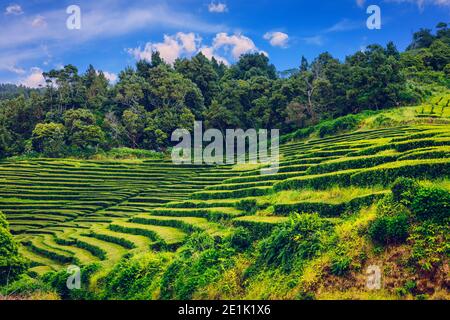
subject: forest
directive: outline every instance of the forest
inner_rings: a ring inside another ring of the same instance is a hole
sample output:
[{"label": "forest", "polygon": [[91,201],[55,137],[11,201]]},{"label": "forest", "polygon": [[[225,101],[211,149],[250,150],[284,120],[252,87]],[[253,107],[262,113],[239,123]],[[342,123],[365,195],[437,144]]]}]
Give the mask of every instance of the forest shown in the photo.
[{"label": "forest", "polygon": [[341,61],[325,51],[312,61],[299,56],[299,68],[279,73],[264,54],[244,54],[235,65],[227,66],[200,53],[190,59],[177,59],[173,66],[165,63],[155,51],[150,61],[138,61],[135,67],[129,67],[121,72],[116,83],[109,83],[102,72],[91,66],[82,74],[73,64],[43,73],[47,84],[44,88],[34,89],[5,84],[0,86],[0,157],[24,155],[29,156],[60,157],[71,156],[85,158],[116,148],[144,149],[160,152],[170,147],[170,135],[177,128],[191,129],[194,121],[204,121],[206,128],[215,128],[223,131],[227,128],[258,129],[265,128],[280,129],[282,134],[313,125],[323,121],[367,110],[378,110],[421,102],[432,94],[426,85],[449,86],[450,58],[450,30],[446,23],[439,23],[434,31],[424,28],[414,34],[412,42],[405,51],[400,53],[392,42],[384,46],[373,44]]}]

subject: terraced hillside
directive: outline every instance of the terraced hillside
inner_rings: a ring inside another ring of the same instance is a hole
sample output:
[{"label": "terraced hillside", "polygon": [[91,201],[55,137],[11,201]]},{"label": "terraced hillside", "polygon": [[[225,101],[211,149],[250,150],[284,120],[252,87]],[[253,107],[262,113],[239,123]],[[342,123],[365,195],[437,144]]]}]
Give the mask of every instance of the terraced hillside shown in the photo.
[{"label": "terraced hillside", "polygon": [[165,161],[111,162],[40,159],[27,161],[2,162],[0,166],[0,210],[6,214],[11,226],[11,230],[24,245],[23,252],[37,267],[35,271],[44,272],[68,263],[86,263],[97,261],[115,262],[131,249],[148,251],[151,245],[161,245],[176,246],[184,240],[187,233],[176,228],[148,226],[136,229],[126,219],[137,214],[147,213],[150,209],[172,201],[186,199],[191,193],[208,185],[216,184],[235,174],[229,167],[219,168],[185,166],[181,167]]},{"label": "terraced hillside", "polygon": [[106,162],[44,159],[0,163],[0,210],[6,213],[14,232],[23,245],[22,253],[33,262],[33,270],[38,273],[54,270],[70,263],[86,264],[97,261],[110,266],[127,253],[154,250],[176,250],[192,232],[202,230],[214,236],[225,236],[236,226],[248,227],[256,238],[265,236],[278,224],[285,222],[292,212],[316,212],[332,220],[347,212],[355,211],[374,202],[386,193],[390,183],[400,176],[422,179],[441,179],[450,177],[450,128],[445,123],[359,131],[342,135],[291,142],[281,146],[282,157],[278,173],[262,176],[258,167],[243,171],[227,167],[174,166],[170,161]]}]

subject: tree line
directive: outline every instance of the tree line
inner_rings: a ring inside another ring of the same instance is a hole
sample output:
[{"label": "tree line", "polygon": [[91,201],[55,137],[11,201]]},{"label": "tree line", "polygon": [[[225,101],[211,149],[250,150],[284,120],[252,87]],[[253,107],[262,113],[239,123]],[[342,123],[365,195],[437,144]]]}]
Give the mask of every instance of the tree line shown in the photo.
[{"label": "tree line", "polygon": [[412,42],[404,52],[399,52],[392,41],[385,46],[374,44],[340,61],[327,52],[321,54],[311,62],[302,56],[298,68],[280,73],[264,54],[243,54],[235,65],[227,66],[213,58],[209,59],[200,53],[189,59],[183,58],[170,65],[163,60],[158,52],[154,52],[150,61],[140,61],[120,72],[117,83],[110,84],[103,73],[90,66],[82,75],[74,65],[43,73],[46,83],[45,87],[36,90],[8,85],[0,85],[0,157],[19,155],[38,155],[50,157],[75,156],[88,157],[98,152],[118,147],[163,151],[171,146],[170,139],[171,133],[178,128],[192,129],[194,120],[204,121],[205,128],[216,128],[223,131],[227,128],[278,128],[283,133],[313,125],[323,120],[367,110],[379,110],[419,102],[431,93],[425,85],[450,86],[450,31],[446,23],[438,23],[435,32],[424,28],[414,34]]}]

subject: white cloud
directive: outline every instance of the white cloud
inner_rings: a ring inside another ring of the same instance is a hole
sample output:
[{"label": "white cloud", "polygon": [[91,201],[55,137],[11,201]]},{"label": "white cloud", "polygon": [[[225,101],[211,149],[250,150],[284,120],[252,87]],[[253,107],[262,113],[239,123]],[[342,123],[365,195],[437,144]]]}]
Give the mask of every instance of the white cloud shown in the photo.
[{"label": "white cloud", "polygon": [[242,55],[248,53],[256,52],[260,52],[254,43],[251,39],[245,36],[240,34],[230,35],[230,36],[226,33],[218,33],[213,41],[213,46],[214,50],[217,50],[223,48],[226,50],[231,50],[231,53],[234,59],[238,59]]},{"label": "white cloud", "polygon": [[38,88],[42,86],[45,86],[45,80],[42,74],[43,70],[37,67],[34,67],[30,69],[30,74],[24,79],[20,82],[23,85],[32,88]]},{"label": "white cloud", "polygon": [[268,32],[262,37],[265,39],[269,41],[272,46],[283,47],[281,48],[286,48],[288,43],[289,38],[288,34],[281,32]]},{"label": "white cloud", "polygon": [[192,53],[198,50],[197,49],[202,40],[199,36],[191,32],[192,33],[184,33],[181,32],[177,33],[177,39],[181,42],[182,46],[186,52],[191,53]]},{"label": "white cloud", "polygon": [[7,6],[5,12],[6,15],[20,15],[24,13],[20,5],[16,4],[12,4],[12,5]]},{"label": "white cloud", "polygon": [[214,13],[223,13],[228,11],[228,8],[226,4],[224,3],[216,2],[218,3],[212,2],[208,5],[208,8],[209,12]]},{"label": "white cloud", "polygon": [[47,25],[47,23],[44,17],[39,15],[33,19],[32,24],[31,22],[32,27],[37,28],[46,27]]},{"label": "white cloud", "polygon": [[117,74],[111,72],[103,71],[103,73],[105,77],[110,83],[114,83],[116,82],[118,78]]},{"label": "white cloud", "polygon": [[168,63],[172,64],[175,60],[183,55],[191,54],[197,51],[201,42],[201,38],[193,33],[185,33],[179,32],[174,36],[164,35],[164,41],[159,43],[148,42],[142,50],[141,47],[128,49],[127,51],[134,56],[136,60],[144,60],[151,61],[151,56],[154,51],[158,51],[163,59]]},{"label": "white cloud", "polygon": [[211,60],[214,57],[219,63],[221,62],[225,64],[226,65],[230,65],[230,64],[227,59],[215,53],[215,51],[213,47],[207,46],[203,46],[205,47],[200,48],[199,52],[200,52],[204,55],[209,59]]},{"label": "white cloud", "polygon": [[229,35],[226,33],[218,33],[214,38],[211,45],[202,44],[202,38],[194,33],[187,33],[179,32],[174,35],[164,35],[164,41],[157,43],[150,42],[146,43],[144,47],[130,48],[125,50],[137,60],[144,60],[151,61],[152,52],[158,51],[163,59],[168,63],[172,64],[177,58],[191,56],[196,53],[201,52],[209,59],[213,57],[218,61],[228,65],[230,64],[228,60],[223,54],[229,55],[236,60],[242,55],[247,53],[258,52],[268,56],[267,52],[259,50],[251,39],[241,34]]}]

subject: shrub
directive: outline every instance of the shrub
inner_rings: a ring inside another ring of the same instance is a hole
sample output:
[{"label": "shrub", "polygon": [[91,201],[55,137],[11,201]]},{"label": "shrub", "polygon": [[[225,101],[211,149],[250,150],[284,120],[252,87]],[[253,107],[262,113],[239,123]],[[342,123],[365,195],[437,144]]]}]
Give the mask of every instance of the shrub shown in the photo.
[{"label": "shrub", "polygon": [[24,258],[19,254],[18,247],[17,243],[14,240],[9,230],[9,226],[5,216],[0,211],[0,285],[3,285],[14,280],[21,274],[26,271],[28,265]]},{"label": "shrub", "polygon": [[92,293],[88,291],[89,281],[90,277],[100,269],[100,265],[94,263],[89,265],[81,267],[80,273],[81,277],[80,281],[81,285],[81,289],[76,289],[70,290],[67,285],[67,280],[70,275],[66,269],[56,272],[51,272],[46,274],[42,277],[42,281],[47,285],[56,290],[56,291],[62,299],[92,299]]},{"label": "shrub", "polygon": [[272,187],[276,191],[301,189],[304,188],[311,188],[321,190],[328,188],[334,185],[345,186],[349,186],[350,184],[351,176],[357,173],[357,170],[345,170],[347,171],[334,172],[311,176],[302,176],[298,178],[293,178],[278,182]]},{"label": "shrub", "polygon": [[310,166],[306,173],[309,174],[319,174],[326,173],[343,170],[372,167],[397,160],[397,156],[382,156],[377,155],[373,156],[369,156],[350,158],[346,158],[343,160],[327,162],[319,164],[315,166]]},{"label": "shrub", "polygon": [[391,189],[393,196],[393,200],[402,203],[407,204],[412,202],[419,188],[419,184],[413,179],[408,178],[400,177],[393,184]]},{"label": "shrub", "polygon": [[286,271],[290,271],[295,264],[301,264],[305,261],[314,257],[325,248],[325,235],[331,231],[331,224],[327,220],[320,218],[318,214],[296,214],[291,217],[290,221],[275,229],[269,237],[261,241],[259,246],[258,253],[257,264],[261,266],[264,265],[283,268]]},{"label": "shrub", "polygon": [[241,252],[245,250],[249,247],[251,246],[253,238],[251,233],[248,229],[241,227],[237,227],[227,240],[230,242],[231,247]]},{"label": "shrub", "polygon": [[343,255],[337,255],[332,258],[331,265],[331,273],[338,276],[341,276],[347,273],[350,268],[352,260],[350,257]]},{"label": "shrub", "polygon": [[404,213],[402,213],[392,216],[382,216],[378,217],[370,224],[368,232],[371,239],[375,242],[384,245],[399,243],[403,243],[407,239],[408,235],[409,223],[409,219],[408,215]]},{"label": "shrub", "polygon": [[334,217],[338,216],[347,212],[353,212],[358,211],[361,207],[366,206],[370,206],[374,202],[384,195],[384,193],[376,193],[372,194],[356,197],[347,202],[337,203],[313,202],[302,202],[290,204],[274,204],[274,215],[286,216],[293,212],[312,213],[318,212],[321,216]]},{"label": "shrub", "polygon": [[423,187],[418,190],[414,199],[411,205],[411,210],[418,218],[422,220],[426,220],[431,219],[437,221],[442,221],[445,219],[450,217],[450,194],[447,190],[436,187]]},{"label": "shrub", "polygon": [[264,196],[270,192],[270,188],[264,187],[252,187],[254,188],[249,188],[231,191],[215,192],[201,192],[193,193],[191,197],[192,199],[199,200],[219,199],[240,198],[249,197]]},{"label": "shrub", "polygon": [[450,141],[446,138],[429,138],[427,139],[421,139],[408,141],[397,143],[395,145],[395,149],[400,152],[404,152],[409,150],[422,148],[426,147],[441,146],[449,145]]},{"label": "shrub", "polygon": [[191,254],[183,254],[177,259],[172,262],[162,275],[160,289],[160,297],[163,299],[174,299],[183,300],[192,299],[194,292],[199,292],[199,288],[205,287],[216,281],[222,276],[224,271],[232,266],[234,262],[233,257],[236,252],[226,243],[221,243],[212,239],[209,235],[199,233],[192,238],[183,248],[184,252],[188,252]]},{"label": "shrub", "polygon": [[52,292],[52,290],[49,286],[45,284],[39,279],[35,279],[26,274],[22,274],[18,279],[11,283],[6,286],[0,288],[0,295],[6,296],[6,297],[10,296],[14,298],[16,296],[29,298],[28,297],[34,298],[32,297],[38,296],[39,298],[43,295],[51,296],[55,297],[56,294]]},{"label": "shrub", "polygon": [[379,184],[382,185],[388,185],[395,181],[395,179],[399,177],[420,178],[434,179],[450,175],[450,163],[444,159],[437,159],[435,160],[424,160],[400,161],[372,168],[362,170],[352,175],[350,181],[351,185],[367,186]]},{"label": "shrub", "polygon": [[233,225],[236,226],[246,228],[250,230],[251,230],[252,237],[255,239],[260,239],[268,236],[272,232],[275,227],[277,227],[277,224],[266,222],[261,221],[257,221],[250,219],[241,219],[237,218],[232,220]]},{"label": "shrub", "polygon": [[450,225],[440,225],[430,221],[426,221],[421,224],[413,227],[408,241],[412,246],[411,262],[418,266],[425,271],[429,271],[443,263],[450,255]]},{"label": "shrub", "polygon": [[246,199],[239,201],[236,205],[236,209],[241,210],[248,214],[254,214],[257,210],[257,203],[255,199]]}]

